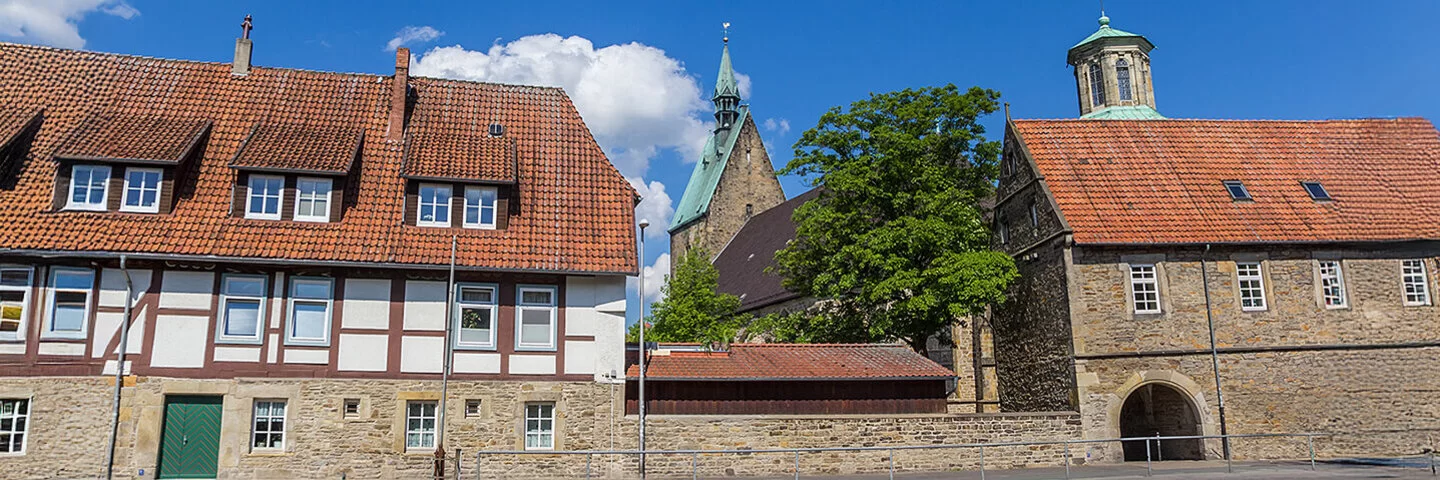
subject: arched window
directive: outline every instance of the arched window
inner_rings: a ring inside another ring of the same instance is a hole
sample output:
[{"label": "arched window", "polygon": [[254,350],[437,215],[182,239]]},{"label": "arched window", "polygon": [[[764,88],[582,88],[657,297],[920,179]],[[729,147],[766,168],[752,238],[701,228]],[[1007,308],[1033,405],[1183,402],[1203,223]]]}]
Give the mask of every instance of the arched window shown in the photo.
[{"label": "arched window", "polygon": [[1117,84],[1119,92],[1119,100],[1126,101],[1132,100],[1132,91],[1130,73],[1128,62],[1123,59],[1119,59],[1116,64],[1116,70]]},{"label": "arched window", "polygon": [[1089,72],[1090,88],[1093,107],[1105,104],[1104,88],[1102,70],[1099,62],[1090,64]]}]

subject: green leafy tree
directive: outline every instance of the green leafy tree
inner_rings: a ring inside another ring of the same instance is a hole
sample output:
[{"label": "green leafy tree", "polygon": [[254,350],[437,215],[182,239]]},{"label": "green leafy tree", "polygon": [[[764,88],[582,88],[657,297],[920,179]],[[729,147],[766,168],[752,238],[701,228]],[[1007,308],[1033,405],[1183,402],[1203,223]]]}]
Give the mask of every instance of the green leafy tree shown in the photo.
[{"label": "green leafy tree", "polygon": [[[646,332],[646,340],[658,342],[697,342],[712,345],[723,345],[731,342],[744,321],[735,314],[741,303],[737,296],[718,292],[718,270],[707,260],[708,254],[697,249],[688,250],[679,260],[673,273],[662,287],[664,298],[652,305],[652,312]],[[638,341],[638,323],[631,327],[628,336],[631,341]]]},{"label": "green leafy tree", "polygon": [[1019,275],[1010,256],[990,250],[990,236],[982,200],[993,196],[1001,145],[986,139],[979,118],[997,111],[999,92],[975,87],[963,92],[953,85],[877,94],[851,104],[848,110],[832,107],[796,142],[794,156],[781,174],[800,174],[822,189],[819,196],[796,210],[797,240],[778,253],[776,272],[786,277],[785,286],[801,294],[827,299],[808,322],[780,322],[793,337],[825,342],[901,341],[924,353],[926,340],[963,316],[981,313],[987,305],[1003,301],[1005,288]]}]

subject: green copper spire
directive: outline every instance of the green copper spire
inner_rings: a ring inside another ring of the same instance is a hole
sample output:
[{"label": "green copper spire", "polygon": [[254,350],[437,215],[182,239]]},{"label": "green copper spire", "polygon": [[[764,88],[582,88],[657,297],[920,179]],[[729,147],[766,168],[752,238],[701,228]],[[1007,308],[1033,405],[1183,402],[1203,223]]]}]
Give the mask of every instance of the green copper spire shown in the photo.
[{"label": "green copper spire", "polygon": [[[722,52],[722,57],[712,102],[715,108],[716,125],[715,130],[716,134],[720,135],[726,132],[733,126],[739,117],[738,111],[741,100],[728,48],[728,32],[729,22],[725,24],[727,32],[723,39],[724,46]],[[718,146],[724,142],[717,142]]]}]

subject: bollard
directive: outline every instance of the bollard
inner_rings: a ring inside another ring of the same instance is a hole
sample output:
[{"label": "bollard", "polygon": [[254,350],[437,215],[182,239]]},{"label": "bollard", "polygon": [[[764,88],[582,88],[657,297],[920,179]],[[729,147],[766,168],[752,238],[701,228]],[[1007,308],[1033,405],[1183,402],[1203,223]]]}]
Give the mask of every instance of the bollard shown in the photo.
[{"label": "bollard", "polygon": [[1063,444],[1064,446],[1065,477],[1068,480],[1071,475],[1070,468],[1071,470],[1071,455],[1069,442],[1068,441]]},{"label": "bollard", "polygon": [[1150,444],[1148,440],[1141,440],[1145,443],[1146,459],[1146,477],[1152,476],[1151,455],[1151,451]]},{"label": "bollard", "polygon": [[894,450],[893,448],[889,450],[889,476],[890,480],[894,480],[895,471],[894,466]]}]

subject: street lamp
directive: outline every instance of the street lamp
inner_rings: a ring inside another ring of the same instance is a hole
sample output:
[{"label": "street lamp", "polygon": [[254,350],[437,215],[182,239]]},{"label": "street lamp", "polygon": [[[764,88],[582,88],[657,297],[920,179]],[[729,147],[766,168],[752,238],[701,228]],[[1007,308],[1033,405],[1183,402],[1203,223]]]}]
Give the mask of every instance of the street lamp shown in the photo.
[{"label": "street lamp", "polygon": [[641,478],[645,479],[645,454],[646,444],[645,440],[646,420],[645,386],[646,364],[645,319],[645,281],[644,262],[645,230],[649,225],[648,219],[640,219],[638,223],[640,232],[639,255],[640,274],[639,279],[639,296],[640,308],[638,321],[639,325],[639,352],[638,359],[639,373],[638,394],[639,444],[640,458],[639,467]]}]

